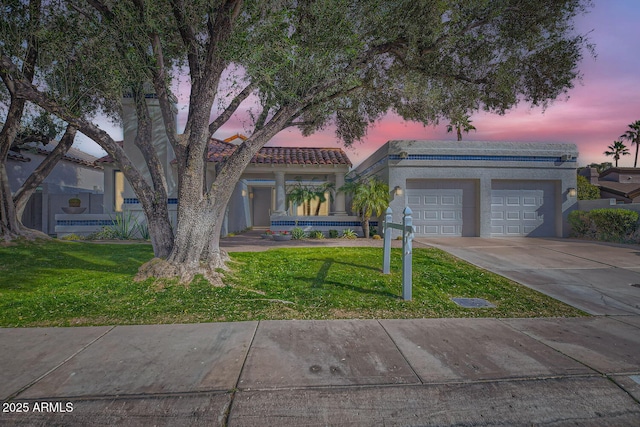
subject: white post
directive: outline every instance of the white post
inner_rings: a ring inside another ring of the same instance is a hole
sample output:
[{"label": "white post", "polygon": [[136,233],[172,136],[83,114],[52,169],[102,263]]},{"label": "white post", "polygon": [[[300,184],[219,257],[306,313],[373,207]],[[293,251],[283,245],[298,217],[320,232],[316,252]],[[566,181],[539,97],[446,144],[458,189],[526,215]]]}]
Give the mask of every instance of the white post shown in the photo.
[{"label": "white post", "polygon": [[385,219],[383,223],[383,228],[382,230],[384,239],[383,252],[383,274],[390,274],[390,263],[391,241],[391,229],[388,225],[392,223],[392,211],[389,206],[386,211]]},{"label": "white post", "polygon": [[403,266],[402,271],[402,289],[403,299],[406,301],[412,299],[412,240],[413,236],[412,219],[412,212],[410,208],[406,207],[403,212],[403,247],[402,262]]}]

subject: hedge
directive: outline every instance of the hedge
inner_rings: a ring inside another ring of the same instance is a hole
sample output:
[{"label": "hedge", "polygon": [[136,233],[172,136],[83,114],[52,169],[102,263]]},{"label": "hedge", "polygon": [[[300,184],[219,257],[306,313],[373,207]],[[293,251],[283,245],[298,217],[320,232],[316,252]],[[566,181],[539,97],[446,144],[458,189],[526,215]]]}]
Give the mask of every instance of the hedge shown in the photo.
[{"label": "hedge", "polygon": [[605,241],[625,242],[636,241],[635,234],[638,229],[638,220],[640,216],[637,212],[624,209],[610,209],[596,209],[588,212],[582,211],[574,211],[570,213],[568,219],[572,229],[572,235],[576,237],[590,238]]}]

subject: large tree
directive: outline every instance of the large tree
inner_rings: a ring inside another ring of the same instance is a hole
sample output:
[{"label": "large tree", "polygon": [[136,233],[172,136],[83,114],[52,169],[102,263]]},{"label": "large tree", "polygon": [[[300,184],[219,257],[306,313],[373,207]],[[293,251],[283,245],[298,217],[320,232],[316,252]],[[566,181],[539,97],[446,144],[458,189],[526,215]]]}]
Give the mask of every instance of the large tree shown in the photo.
[{"label": "large tree", "polygon": [[[119,80],[124,88],[138,87],[139,122],[144,128],[145,106],[141,82],[151,82],[162,110],[166,133],[177,159],[179,208],[175,236],[150,226],[150,234],[162,233],[172,240],[153,243],[158,257],[141,268],[140,276],[179,277],[188,282],[197,272],[215,280],[215,268],[224,267],[227,256],[219,247],[219,236],[225,209],[237,181],[254,154],[282,129],[296,125],[307,135],[333,122],[339,138],[347,145],[365,136],[368,125],[392,110],[404,118],[428,124],[450,116],[450,112],[485,110],[501,114],[520,102],[543,106],[571,88],[579,73],[577,65],[588,42],[573,29],[573,18],[588,8],[588,0],[504,0],[499,2],[475,0],[317,0],[301,2],[296,0],[193,0],[124,0],[59,0],[72,34],[80,34],[73,45],[76,51],[89,44],[96,52],[73,56],[75,62],[96,61],[102,71],[102,78],[113,81],[113,73],[127,73],[128,79]],[[10,78],[16,93],[64,119],[98,142],[120,164],[149,217],[167,201],[162,196],[162,170],[143,134],[140,139],[152,182],[130,170],[133,166],[122,150],[86,116],[77,116],[44,88],[31,83],[3,50],[0,71]],[[250,135],[218,170],[213,184],[206,188],[203,178],[206,166],[205,155],[209,138],[225,124],[242,104],[253,103]],[[177,134],[170,91],[171,77],[183,72],[190,82],[189,107],[184,133]],[[171,248],[167,256],[156,248],[159,243]],[[92,70],[91,63],[78,69]],[[101,96],[113,96],[114,90]]]}]

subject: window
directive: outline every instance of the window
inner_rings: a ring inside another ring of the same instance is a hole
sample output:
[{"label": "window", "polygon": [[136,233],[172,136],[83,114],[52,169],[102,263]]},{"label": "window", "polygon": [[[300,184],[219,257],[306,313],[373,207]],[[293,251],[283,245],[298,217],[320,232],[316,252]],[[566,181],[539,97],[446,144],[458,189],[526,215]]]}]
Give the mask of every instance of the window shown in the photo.
[{"label": "window", "polygon": [[122,172],[117,169],[114,173],[114,210],[117,212],[122,212],[123,209],[124,199],[123,195],[124,191],[124,176]]}]

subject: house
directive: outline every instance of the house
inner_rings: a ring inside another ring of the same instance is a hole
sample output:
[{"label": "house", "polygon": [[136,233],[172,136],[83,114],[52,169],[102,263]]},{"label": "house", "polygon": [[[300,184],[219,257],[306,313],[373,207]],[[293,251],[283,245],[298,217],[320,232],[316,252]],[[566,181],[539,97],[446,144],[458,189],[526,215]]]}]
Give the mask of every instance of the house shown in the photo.
[{"label": "house", "polygon": [[[254,156],[238,182],[230,201],[222,230],[223,234],[251,227],[268,227],[274,230],[289,230],[297,226],[305,229],[321,231],[351,229],[362,235],[359,217],[349,214],[347,201],[343,193],[333,191],[318,211],[318,215],[305,215],[300,206],[287,206],[287,192],[297,185],[316,187],[328,182],[337,190],[348,179],[376,176],[389,184],[392,191],[391,207],[398,222],[405,205],[414,211],[414,224],[417,236],[566,236],[568,231],[566,217],[576,202],[576,168],[578,151],[574,144],[447,141],[389,141],[350,173],[352,163],[340,148],[264,147]],[[142,216],[142,209],[134,193],[113,161],[107,156],[97,161],[104,167],[104,213],[100,215],[56,215],[58,233],[89,233],[109,224],[115,212],[126,211]],[[177,196],[177,181],[174,156],[166,138],[157,99],[150,95],[147,100],[150,108],[155,146],[167,175],[169,209],[172,221],[176,220]],[[208,145],[206,179],[209,184],[215,177],[216,167],[235,151],[243,136],[235,135],[225,140],[212,138]],[[125,98],[123,102],[124,136],[123,147],[135,165],[145,172],[146,167],[142,156],[134,144],[136,121],[132,100]]]},{"label": "house", "polygon": [[631,168],[613,167],[603,171],[599,176],[594,168],[586,168],[581,171],[581,175],[586,176],[591,183],[600,187],[601,198],[606,199],[615,199],[617,203],[640,203],[640,168]]},{"label": "house", "polygon": [[376,176],[389,184],[393,197],[390,206],[394,213],[394,221],[400,221],[404,206],[411,208],[416,236],[425,237],[464,236],[497,237],[511,236],[560,237],[568,235],[566,217],[576,201],[576,164],[578,152],[574,144],[457,141],[389,141],[354,170],[352,176]]},{"label": "house", "polygon": [[[56,213],[62,213],[61,206],[68,206],[68,199],[72,197],[79,197],[82,201],[82,206],[86,207],[88,213],[102,213],[103,168],[95,163],[97,158],[72,147],[39,186],[28,202],[21,220],[25,226],[50,234],[54,233],[55,222],[54,217]],[[55,141],[45,145],[37,144],[18,151],[10,151],[7,160],[7,172],[12,193],[17,191],[25,181],[57,144]]]},{"label": "house", "polygon": [[[303,216],[302,206],[288,205],[286,197],[289,189],[297,185],[319,188],[323,184],[329,182],[337,189],[343,185],[352,164],[345,152],[337,148],[263,147],[252,159],[237,184],[228,206],[222,230],[222,235],[252,227],[262,227],[277,230],[289,230],[296,225],[306,229],[327,231],[331,229],[341,230],[347,228],[360,231],[359,218],[347,215],[345,194],[337,191],[326,195],[326,202],[312,208],[319,215]],[[104,169],[104,209],[101,215],[73,214],[56,214],[56,232],[60,235],[73,233],[86,235],[110,224],[116,212],[128,211],[142,219],[142,208],[133,190],[109,155],[95,161]],[[163,131],[155,131],[164,127],[157,100],[149,96],[148,101],[154,134],[154,143],[161,163],[165,169],[167,180],[169,213],[174,224],[177,219],[177,182],[175,157]],[[206,180],[209,185],[215,177],[216,167],[233,153],[245,137],[237,134],[225,140],[213,138],[208,142]],[[144,160],[134,143],[136,126],[135,110],[131,99],[124,98],[123,105],[124,138],[123,147],[134,164],[148,174]]]}]

